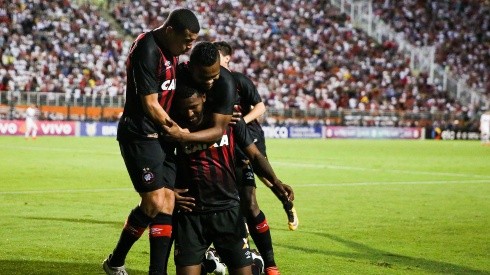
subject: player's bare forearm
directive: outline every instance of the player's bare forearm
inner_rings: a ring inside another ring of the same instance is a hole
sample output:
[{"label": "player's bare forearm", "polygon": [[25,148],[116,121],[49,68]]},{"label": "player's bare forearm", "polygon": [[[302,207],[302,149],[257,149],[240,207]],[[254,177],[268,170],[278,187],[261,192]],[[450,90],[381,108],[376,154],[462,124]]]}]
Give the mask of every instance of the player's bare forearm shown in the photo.
[{"label": "player's bare forearm", "polygon": [[258,102],[254,107],[247,115],[243,116],[243,118],[246,124],[247,124],[254,120],[258,118],[265,113],[266,110],[265,105],[263,102]]},{"label": "player's bare forearm", "polygon": [[142,101],[143,107],[145,111],[154,122],[162,127],[165,125],[169,125],[173,122],[170,118],[169,116],[161,106],[158,101],[158,95],[157,93],[153,93],[153,94],[142,96]]},{"label": "player's bare forearm", "polygon": [[284,187],[283,183],[278,179],[273,169],[268,161],[260,152],[254,144],[250,144],[245,150],[246,153],[255,172],[258,176],[263,177],[269,181],[272,186],[270,187],[274,192],[281,199],[289,200],[289,193]]}]

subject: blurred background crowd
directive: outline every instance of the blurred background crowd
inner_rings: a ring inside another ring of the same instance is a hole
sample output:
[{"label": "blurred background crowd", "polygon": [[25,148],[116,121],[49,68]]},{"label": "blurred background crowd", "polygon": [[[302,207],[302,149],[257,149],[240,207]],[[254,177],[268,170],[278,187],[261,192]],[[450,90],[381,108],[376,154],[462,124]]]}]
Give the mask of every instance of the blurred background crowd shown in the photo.
[{"label": "blurred background crowd", "polygon": [[[176,7],[187,7],[197,12],[202,26],[199,40],[227,41],[236,49],[230,66],[234,70],[243,72],[254,81],[262,98],[270,110],[315,110],[332,111],[355,110],[371,112],[385,111],[443,113],[456,114],[470,121],[487,107],[477,102],[463,103],[449,94],[440,83],[430,83],[427,72],[411,71],[409,58],[398,51],[398,45],[393,41],[378,43],[361,30],[354,27],[348,14],[343,13],[326,0],[303,1],[299,0],[251,1],[225,0],[197,1],[109,1],[98,7],[90,1],[0,0],[0,91],[38,92],[46,94],[48,99],[62,92],[67,98],[106,96],[113,97],[125,95],[125,61],[131,41],[140,33],[161,25],[170,11]],[[404,35],[414,45],[436,45],[436,61],[455,74],[468,75],[468,86],[484,90],[487,99],[490,92],[490,4],[483,0],[436,0],[432,1],[406,0],[401,1],[373,0],[373,14]]]}]

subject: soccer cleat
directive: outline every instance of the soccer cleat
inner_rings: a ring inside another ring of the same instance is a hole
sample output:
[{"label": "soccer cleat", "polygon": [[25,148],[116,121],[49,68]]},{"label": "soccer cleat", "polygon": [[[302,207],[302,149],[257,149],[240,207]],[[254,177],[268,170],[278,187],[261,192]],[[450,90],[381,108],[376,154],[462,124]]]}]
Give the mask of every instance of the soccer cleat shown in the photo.
[{"label": "soccer cleat", "polygon": [[259,274],[262,274],[264,271],[264,263],[263,259],[260,254],[256,249],[252,249],[251,251],[252,259],[253,262],[252,267],[256,267],[259,272]]},{"label": "soccer cleat", "polygon": [[288,217],[288,224],[289,230],[293,231],[296,230],[299,224],[297,213],[294,207],[293,206],[290,210],[286,210],[286,213]]},{"label": "soccer cleat", "polygon": [[112,255],[111,253],[103,262],[103,264],[102,266],[104,270],[107,275],[128,275],[128,274],[125,269],[125,266],[115,267],[110,266],[109,261]]},{"label": "soccer cleat", "polygon": [[216,266],[216,268],[213,272],[213,274],[220,275],[225,275],[226,273],[226,267],[220,260],[219,256],[218,256],[216,251],[214,248],[210,247],[206,252],[205,256],[207,260],[211,260],[215,262]]},{"label": "soccer cleat", "polygon": [[278,266],[273,266],[271,267],[267,267],[265,270],[265,274],[268,275],[280,275],[280,273],[277,267]]}]

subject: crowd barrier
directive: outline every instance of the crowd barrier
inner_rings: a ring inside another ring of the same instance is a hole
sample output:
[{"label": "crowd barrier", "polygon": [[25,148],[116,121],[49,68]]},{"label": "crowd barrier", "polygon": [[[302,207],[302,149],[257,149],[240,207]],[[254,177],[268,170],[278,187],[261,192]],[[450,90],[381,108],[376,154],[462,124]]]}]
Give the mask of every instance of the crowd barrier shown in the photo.
[{"label": "crowd barrier", "polygon": [[[422,139],[463,140],[480,140],[480,132],[473,132],[449,130],[444,130],[437,135],[427,133],[425,128],[417,127],[368,127],[346,126],[273,126],[262,126],[266,138],[273,138],[286,139],[290,138],[313,139],[393,139],[415,140]],[[85,136],[94,137],[98,136],[115,137],[117,133],[117,122],[92,122],[70,121],[37,121],[38,130],[37,136]],[[0,136],[23,136],[25,132],[25,122],[22,120],[0,120]]]}]

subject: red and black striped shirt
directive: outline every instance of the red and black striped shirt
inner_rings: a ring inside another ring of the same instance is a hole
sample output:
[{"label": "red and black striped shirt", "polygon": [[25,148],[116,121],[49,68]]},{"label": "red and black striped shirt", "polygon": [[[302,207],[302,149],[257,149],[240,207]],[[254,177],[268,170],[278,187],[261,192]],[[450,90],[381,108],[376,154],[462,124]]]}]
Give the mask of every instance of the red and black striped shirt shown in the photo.
[{"label": "red and black striped shirt", "polygon": [[176,82],[176,69],[178,62],[178,57],[172,55],[166,50],[159,47],[155,40],[153,32],[147,32],[138,36],[131,46],[130,53],[126,62],[127,74],[126,102],[124,108],[123,115],[120,121],[118,133],[118,139],[133,138],[139,138],[146,139],[154,136],[162,131],[161,127],[155,124],[151,118],[145,112],[142,105],[141,96],[158,93],[159,102],[163,109],[168,113],[170,109],[175,90]]},{"label": "red and black striped shirt", "polygon": [[243,149],[253,143],[253,139],[244,122],[227,128],[220,140],[213,144],[188,144],[184,147],[180,147],[177,152],[178,162],[176,188],[182,188],[189,189],[188,196],[196,198],[196,207],[194,211],[201,212],[216,211],[228,209],[239,204],[239,198],[236,184],[235,167],[235,146],[241,146]]}]

